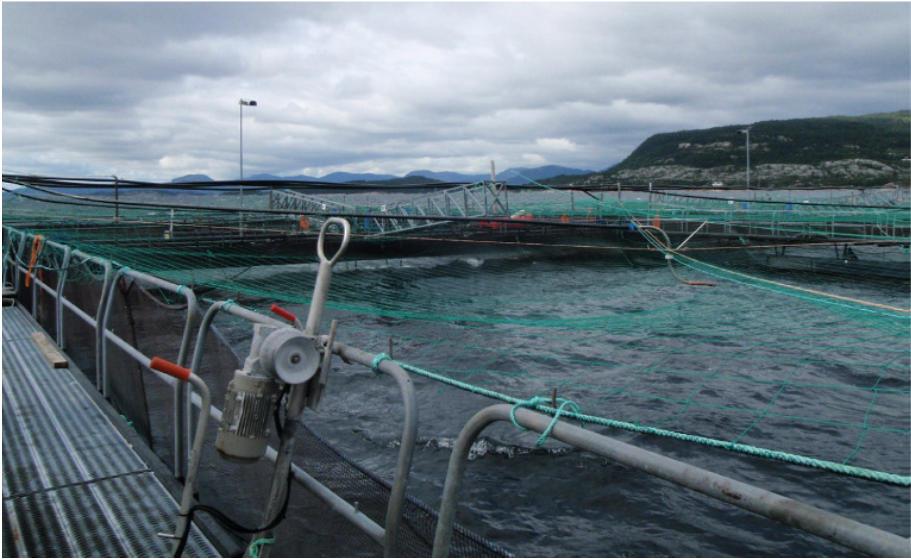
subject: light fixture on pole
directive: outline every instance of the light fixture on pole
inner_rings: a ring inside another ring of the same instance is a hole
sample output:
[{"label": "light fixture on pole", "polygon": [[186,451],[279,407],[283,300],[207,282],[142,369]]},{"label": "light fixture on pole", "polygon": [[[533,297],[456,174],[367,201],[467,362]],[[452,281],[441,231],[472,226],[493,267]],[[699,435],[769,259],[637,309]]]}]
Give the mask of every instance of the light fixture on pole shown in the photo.
[{"label": "light fixture on pole", "polygon": [[750,188],[750,133],[752,126],[749,126],[739,131],[741,133],[746,135],[746,187],[748,191]]},{"label": "light fixture on pole", "polygon": [[251,100],[239,99],[240,121],[240,137],[239,150],[240,172],[240,196],[241,208],[244,204],[243,194],[244,192],[243,183],[244,178],[243,165],[243,106],[249,106],[253,107],[258,106],[257,101]]}]

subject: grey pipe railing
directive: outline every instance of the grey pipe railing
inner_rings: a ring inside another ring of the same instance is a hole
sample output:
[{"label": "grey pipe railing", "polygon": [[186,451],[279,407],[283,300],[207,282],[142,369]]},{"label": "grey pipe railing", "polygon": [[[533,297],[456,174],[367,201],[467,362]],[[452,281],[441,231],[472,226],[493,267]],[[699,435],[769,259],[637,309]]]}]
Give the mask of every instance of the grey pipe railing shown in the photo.
[{"label": "grey pipe railing", "polygon": [[[109,261],[99,257],[87,254],[79,250],[71,250],[69,246],[51,241],[47,243],[65,251],[65,257],[59,274],[56,290],[36,277],[33,279],[36,286],[40,287],[56,299],[55,316],[55,321],[57,329],[57,343],[63,350],[65,342],[64,332],[63,309],[68,308],[82,320],[95,330],[95,379],[96,389],[102,391],[102,383],[103,355],[101,331],[98,327],[102,322],[107,294],[111,284],[112,265]],[[94,318],[63,295],[66,282],[68,278],[67,270],[74,256],[97,263],[103,270],[102,290],[96,308]],[[20,273],[26,273],[27,269],[20,263],[11,259],[17,278]],[[13,230],[11,231],[21,235],[23,245],[27,237],[24,233]]]},{"label": "grey pipe railing", "polygon": [[[320,499],[336,512],[362,531],[379,544],[384,544],[385,529],[359,510],[357,506],[353,505],[339,496],[330,489],[311,476],[299,466],[292,464],[293,479]],[[274,463],[277,459],[278,453],[274,447],[268,445],[264,458]],[[211,418],[217,422],[221,421],[222,414],[221,410],[210,404],[209,413]],[[202,404],[198,395],[192,394],[192,404],[201,410]]]},{"label": "grey pipe railing", "polygon": [[[384,360],[376,367],[379,371],[393,377],[398,385],[404,402],[404,426],[396,470],[396,474],[391,492],[386,514],[386,535],[384,543],[384,553],[386,557],[395,556],[398,531],[400,525],[413,453],[417,437],[418,411],[413,381],[408,373],[392,360]],[[332,351],[346,360],[358,363],[367,367],[373,367],[374,356],[359,349],[336,342]]]},{"label": "grey pipe railing", "polygon": [[[66,282],[68,269],[72,254],[71,247],[51,240],[45,240],[43,250],[47,247],[51,247],[62,252],[61,266],[57,271],[57,281],[56,288],[52,288],[47,284],[38,278],[37,274],[32,278],[37,286],[42,288],[55,299],[54,320],[57,345],[64,350],[63,323],[63,315],[62,288]],[[33,288],[33,317],[37,312],[36,293]],[[16,266],[21,268],[21,264],[17,263]]]},{"label": "grey pipe railing", "polygon": [[[398,385],[402,398],[405,418],[395,474],[386,513],[385,528],[376,540],[384,545],[384,556],[394,556],[398,531],[400,526],[412,458],[417,436],[418,413],[414,386],[409,374],[397,364],[391,361],[382,361],[378,367],[379,371],[392,377]],[[194,371],[199,370],[205,348],[205,338],[215,317],[219,312],[224,311],[250,321],[281,326],[287,325],[283,322],[233,303],[229,305],[226,301],[219,301],[212,304],[204,315],[200,323],[190,369]],[[292,466],[307,476],[307,486],[334,508],[348,512],[342,514],[372,537],[376,535],[375,522],[363,523],[355,508],[320,484],[318,488],[313,484],[317,482],[296,466]],[[357,363],[369,368],[373,367],[373,355],[358,349],[336,342],[332,348],[332,352],[351,362]],[[218,422],[222,413],[213,406],[210,412],[218,412]],[[277,451],[272,448],[273,462],[277,459]],[[327,337],[322,335],[321,339],[325,344]],[[304,477],[295,472],[295,478]],[[196,397],[191,399],[196,405]]]},{"label": "grey pipe railing", "polygon": [[19,232],[7,226],[3,226],[2,229],[5,234],[3,240],[3,251],[2,266],[0,266],[0,278],[2,278],[2,284],[5,289],[6,285],[7,275],[9,268],[7,264],[12,261],[11,256],[14,244],[13,241],[13,231],[18,234]]},{"label": "grey pipe railing", "polygon": [[[821,537],[863,553],[878,557],[911,557],[911,540],[900,536],[703,469],[558,420],[550,431],[550,437],[576,447],[605,457],[619,463],[699,492],[710,497]],[[448,467],[433,548],[433,557],[445,557],[449,553],[459,491],[468,459],[469,448],[487,426],[498,421],[510,421],[513,407],[507,404],[497,404],[483,409],[474,415],[462,429],[453,448]],[[540,433],[545,432],[553,420],[550,416],[521,408],[515,410],[515,419],[522,427]]]},{"label": "grey pipe railing", "polygon": [[[12,257],[16,263],[21,262],[22,259],[26,250],[27,242],[27,234],[24,232],[20,232],[20,243],[16,252],[16,256]],[[17,295],[22,284],[22,271],[20,270],[20,266],[17,265],[13,283],[14,291]]]},{"label": "grey pipe railing", "polygon": [[[68,276],[58,277],[56,289],[35,277],[33,291],[39,287],[54,296],[57,301],[54,320],[59,324],[62,319],[62,308],[68,308],[81,320],[93,328],[96,334],[96,388],[103,393],[109,393],[109,376],[107,368],[107,342],[112,343],[139,364],[173,387],[184,384],[150,367],[151,359],[124,339],[108,329],[115,282],[122,275],[183,295],[187,298],[187,318],[178,361],[182,366],[188,347],[192,316],[199,313],[193,291],[144,273],[122,268],[115,273],[109,260],[82,252],[53,241],[47,241],[53,247],[64,251],[70,257],[63,265],[64,270],[74,257],[95,262],[103,269],[102,289],[94,317],[62,295]],[[382,362],[377,370],[393,377],[399,386],[405,410],[405,422],[395,476],[386,515],[385,529],[360,511],[357,506],[346,501],[295,464],[290,465],[293,478],[384,548],[385,556],[393,556],[405,497],[408,476],[417,435],[417,408],[413,385],[409,375],[393,362]],[[205,344],[205,336],[215,315],[222,310],[250,321],[285,326],[283,322],[235,304],[228,305],[223,301],[212,304],[203,317],[193,355],[191,370],[198,370]],[[19,237],[18,257],[8,254],[5,260],[13,264],[13,279],[16,284],[27,270],[20,262],[28,243],[28,239],[34,235],[4,226],[11,239],[15,236]],[[332,351],[348,360],[372,368],[372,355],[336,342]],[[210,404],[208,416],[220,421],[221,411]],[[265,457],[274,463],[277,458],[277,450],[268,446]],[[189,399],[192,405],[200,408],[204,405],[199,395],[194,393]],[[198,427],[192,435],[195,449],[199,433]]]},{"label": "grey pipe railing", "polygon": [[[63,304],[59,295],[66,280],[67,270],[71,255],[71,247],[45,239],[42,251],[47,247],[51,247],[62,252],[61,266],[57,271],[57,281],[56,288],[52,288],[49,284],[44,282],[36,272],[32,278],[32,308],[31,312],[33,317],[37,317],[37,289],[41,288],[55,299],[54,314],[54,328],[57,343],[63,350],[63,333],[62,318]],[[28,273],[28,269],[19,262],[12,262],[19,272]],[[29,236],[24,234],[23,239],[23,245]]]},{"label": "grey pipe railing", "polygon": [[[109,290],[113,289],[113,267],[110,261],[99,257],[87,254],[78,249],[71,252],[71,256],[81,258],[86,261],[92,261],[102,267],[103,271],[102,287],[95,313],[94,322],[86,321],[95,328],[95,365],[96,389],[101,391],[103,387],[102,370],[104,366],[104,339],[102,335],[102,329],[98,326],[103,324],[104,314],[106,310],[106,303]],[[70,303],[62,294],[64,286],[61,286],[61,299],[64,304]],[[71,309],[75,310],[79,308],[72,304]]]},{"label": "grey pipe railing", "polygon": [[[191,448],[186,480],[181,496],[177,525],[173,535],[177,538],[181,538],[185,532],[191,530],[189,514],[190,510],[193,505],[197,482],[199,468],[209,414],[199,412],[196,427],[195,434]],[[195,373],[190,372],[186,379],[198,392],[201,408],[210,407],[211,397],[207,384]],[[178,540],[174,545],[173,555],[177,553],[180,544]]]},{"label": "grey pipe railing", "polygon": [[[130,277],[144,284],[163,289],[184,297],[187,305],[186,318],[176,363],[185,367],[194,324],[197,314],[197,301],[193,290],[145,273],[122,267],[114,273],[111,286],[108,291],[102,321],[102,391],[106,398],[109,394],[109,377],[107,367],[107,347],[106,340],[110,338],[108,328],[117,280],[121,275]],[[190,398],[186,383],[174,383],[173,405],[174,409],[173,426],[174,443],[173,450],[173,471],[176,478],[181,479],[185,476],[188,454],[188,442],[190,438],[190,427],[188,417],[190,409]]]}]

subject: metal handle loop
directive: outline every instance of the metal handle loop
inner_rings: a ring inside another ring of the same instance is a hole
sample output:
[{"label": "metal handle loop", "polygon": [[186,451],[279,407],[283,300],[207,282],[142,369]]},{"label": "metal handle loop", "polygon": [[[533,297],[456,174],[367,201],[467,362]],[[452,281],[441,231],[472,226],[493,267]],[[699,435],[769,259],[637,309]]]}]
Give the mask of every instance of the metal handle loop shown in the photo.
[{"label": "metal handle loop", "polygon": [[[346,249],[350,240],[350,225],[348,221],[344,219],[336,217],[331,217],[324,222],[320,230],[317,247],[317,250],[320,261],[327,263],[331,266],[340,258]],[[324,251],[324,240],[329,226],[334,223],[342,227],[343,231],[343,238],[340,246],[331,259],[327,258]]]}]

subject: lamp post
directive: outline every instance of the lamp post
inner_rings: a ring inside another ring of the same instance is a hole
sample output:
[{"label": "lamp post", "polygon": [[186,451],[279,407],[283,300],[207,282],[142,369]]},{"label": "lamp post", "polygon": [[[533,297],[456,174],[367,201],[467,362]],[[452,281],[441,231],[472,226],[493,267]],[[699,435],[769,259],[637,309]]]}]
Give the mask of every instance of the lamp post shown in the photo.
[{"label": "lamp post", "polygon": [[750,133],[752,126],[749,126],[739,131],[744,134],[745,134],[746,138],[746,186],[747,190],[750,190]]},{"label": "lamp post", "polygon": [[244,177],[243,166],[243,106],[249,106],[253,107],[257,106],[257,101],[240,99],[239,102],[240,128],[239,156],[240,170],[240,182],[241,180],[240,189],[241,207],[244,207],[244,200],[243,196],[244,192],[243,181]]}]

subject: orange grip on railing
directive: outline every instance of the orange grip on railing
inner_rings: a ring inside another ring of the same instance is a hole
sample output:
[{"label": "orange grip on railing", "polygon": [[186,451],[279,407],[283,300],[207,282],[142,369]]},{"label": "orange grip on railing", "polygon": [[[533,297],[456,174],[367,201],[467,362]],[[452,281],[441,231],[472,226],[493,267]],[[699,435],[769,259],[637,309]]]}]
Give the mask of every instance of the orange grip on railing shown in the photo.
[{"label": "orange grip on railing", "polygon": [[296,315],[285,309],[284,309],[276,304],[272,304],[270,308],[271,312],[293,323],[297,320]]},{"label": "orange grip on railing", "polygon": [[153,357],[150,362],[150,368],[169,375],[183,381],[187,381],[192,373],[191,370],[159,357]]}]

